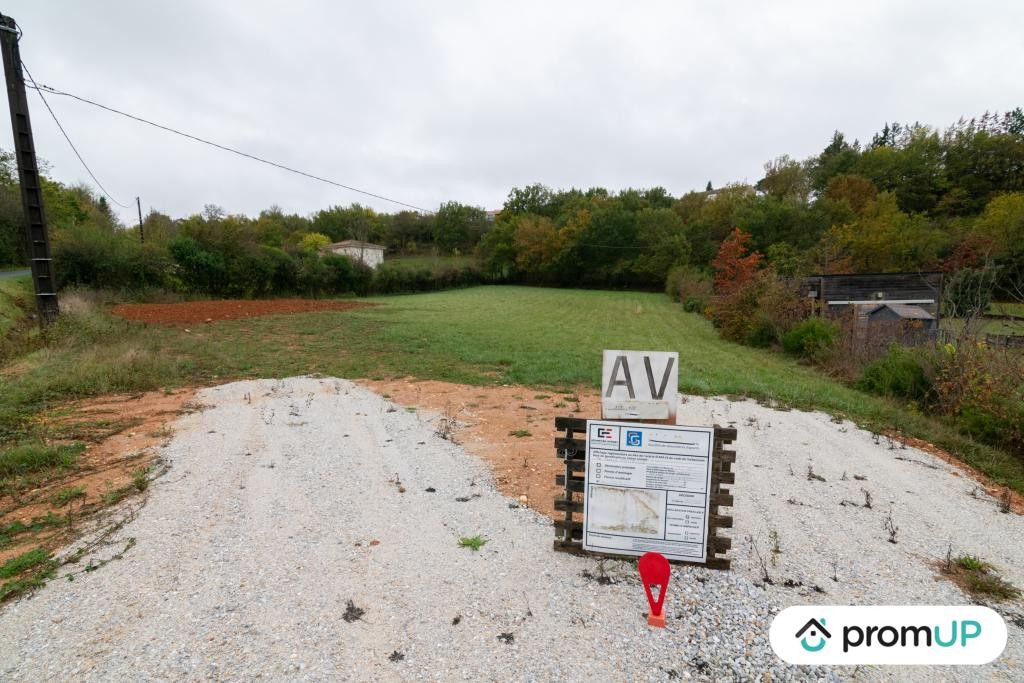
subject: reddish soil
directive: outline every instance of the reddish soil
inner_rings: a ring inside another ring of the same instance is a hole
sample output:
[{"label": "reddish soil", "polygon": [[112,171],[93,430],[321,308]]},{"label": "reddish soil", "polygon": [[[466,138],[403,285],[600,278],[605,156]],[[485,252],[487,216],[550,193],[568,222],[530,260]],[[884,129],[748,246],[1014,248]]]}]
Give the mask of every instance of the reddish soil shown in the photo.
[{"label": "reddish soil", "polygon": [[114,307],[113,313],[123,318],[151,323],[178,325],[203,323],[260,316],[327,311],[342,311],[365,307],[372,304],[352,301],[293,299],[271,299],[267,300],[220,300],[188,302],[165,304],[121,304]]},{"label": "reddish soil", "polygon": [[[519,499],[544,515],[555,518],[553,500],[561,490],[554,482],[555,475],[564,472],[562,461],[556,458],[554,446],[554,418],[558,416],[600,416],[600,399],[598,390],[587,388],[569,394],[517,386],[486,387],[454,384],[438,381],[417,381],[409,379],[391,380],[359,380],[361,384],[401,405],[421,408],[453,416],[459,423],[454,435],[455,441],[490,465],[499,489],[507,495]],[[526,430],[530,435],[514,436],[520,430]]]},{"label": "reddish soil", "polygon": [[[168,424],[190,408],[196,389],[181,389],[171,392],[158,391],[136,394],[108,396],[71,405],[47,419],[48,426],[64,440],[88,443],[73,469],[41,480],[34,487],[0,495],[0,528],[16,520],[27,524],[34,518],[42,517],[51,511],[59,516],[73,512],[77,519],[94,513],[103,507],[103,495],[128,485],[138,469],[148,467],[153,461],[152,448],[170,438]],[[38,545],[55,549],[74,536],[74,529],[59,527],[18,535],[16,544],[0,549],[0,563]],[[52,500],[56,492],[67,487],[82,487],[85,494],[65,505],[55,505]]]}]

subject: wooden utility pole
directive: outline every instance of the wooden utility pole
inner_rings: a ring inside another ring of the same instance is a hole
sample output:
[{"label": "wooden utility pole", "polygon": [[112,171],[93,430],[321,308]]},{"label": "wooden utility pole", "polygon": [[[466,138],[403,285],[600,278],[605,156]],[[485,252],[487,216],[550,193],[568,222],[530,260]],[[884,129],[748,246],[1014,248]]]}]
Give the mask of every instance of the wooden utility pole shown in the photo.
[{"label": "wooden utility pole", "polygon": [[26,224],[26,238],[40,322],[44,326],[57,318],[59,311],[48,232],[43,208],[42,191],[35,152],[18,43],[19,34],[16,23],[11,17],[0,15],[0,38],[14,140],[15,157],[18,169],[22,200]]},{"label": "wooden utility pole", "polygon": [[144,233],[143,220],[141,210],[141,205],[140,198],[136,196],[138,214],[139,226],[140,242],[144,244]]}]

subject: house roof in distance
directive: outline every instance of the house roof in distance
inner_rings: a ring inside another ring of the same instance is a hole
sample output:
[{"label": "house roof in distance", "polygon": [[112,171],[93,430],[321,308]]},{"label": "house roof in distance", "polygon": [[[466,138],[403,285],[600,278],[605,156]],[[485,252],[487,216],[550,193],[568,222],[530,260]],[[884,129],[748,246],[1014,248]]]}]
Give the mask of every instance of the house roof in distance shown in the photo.
[{"label": "house roof in distance", "polygon": [[346,247],[350,248],[369,249],[374,249],[387,250],[384,246],[358,240],[345,240],[328,245],[328,248],[342,248]]},{"label": "house roof in distance", "polygon": [[869,313],[873,314],[884,308],[888,308],[895,312],[900,318],[907,319],[912,319],[935,320],[934,316],[919,306],[905,304],[891,303],[887,303],[878,306]]}]

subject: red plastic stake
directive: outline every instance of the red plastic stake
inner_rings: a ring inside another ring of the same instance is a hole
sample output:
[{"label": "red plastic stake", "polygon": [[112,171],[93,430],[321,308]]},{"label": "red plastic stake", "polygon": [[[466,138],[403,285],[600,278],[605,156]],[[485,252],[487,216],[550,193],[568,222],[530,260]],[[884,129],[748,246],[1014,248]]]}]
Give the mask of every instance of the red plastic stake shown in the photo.
[{"label": "red plastic stake", "polygon": [[[649,552],[640,557],[638,564],[638,568],[650,607],[648,618],[649,625],[664,628],[666,624],[663,608],[666,592],[671,570],[669,563],[665,557],[657,553]],[[657,600],[653,597],[651,586],[658,585],[660,588]]]}]

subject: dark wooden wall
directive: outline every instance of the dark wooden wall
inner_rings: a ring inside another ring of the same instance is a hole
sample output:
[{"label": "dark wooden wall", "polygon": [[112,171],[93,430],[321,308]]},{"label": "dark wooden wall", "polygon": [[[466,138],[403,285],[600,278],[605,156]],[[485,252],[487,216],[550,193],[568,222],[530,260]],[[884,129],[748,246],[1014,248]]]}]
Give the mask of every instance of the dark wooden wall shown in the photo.
[{"label": "dark wooden wall", "polygon": [[924,273],[890,273],[810,276],[804,279],[805,291],[817,293],[813,298],[823,303],[830,301],[878,301],[933,300],[932,304],[919,304],[923,308],[938,318],[942,292],[943,274],[938,272]]}]

